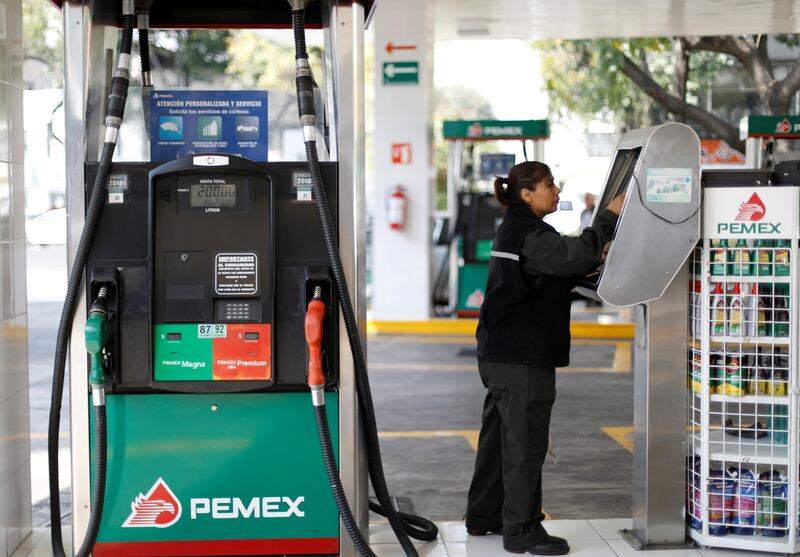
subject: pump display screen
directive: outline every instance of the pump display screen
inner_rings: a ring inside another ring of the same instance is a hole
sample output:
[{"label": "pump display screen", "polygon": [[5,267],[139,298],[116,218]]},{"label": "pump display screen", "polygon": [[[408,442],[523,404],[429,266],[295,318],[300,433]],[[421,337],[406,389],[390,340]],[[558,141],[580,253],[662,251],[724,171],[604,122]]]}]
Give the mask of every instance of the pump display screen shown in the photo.
[{"label": "pump display screen", "polygon": [[236,207],[236,184],[192,184],[190,187],[190,207]]}]

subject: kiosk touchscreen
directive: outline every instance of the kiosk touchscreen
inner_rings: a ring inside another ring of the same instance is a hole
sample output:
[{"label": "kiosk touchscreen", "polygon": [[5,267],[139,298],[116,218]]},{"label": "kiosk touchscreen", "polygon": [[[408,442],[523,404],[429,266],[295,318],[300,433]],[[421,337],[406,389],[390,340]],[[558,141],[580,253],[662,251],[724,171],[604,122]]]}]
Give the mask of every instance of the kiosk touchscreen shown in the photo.
[{"label": "kiosk touchscreen", "polygon": [[699,239],[700,208],[700,150],[698,137],[690,127],[682,124],[670,123],[659,126],[632,131],[622,137],[618,145],[592,220],[619,194],[626,193],[626,198],[604,263],[578,287],[582,293],[599,298],[613,306],[629,306],[658,298],[663,294]]}]

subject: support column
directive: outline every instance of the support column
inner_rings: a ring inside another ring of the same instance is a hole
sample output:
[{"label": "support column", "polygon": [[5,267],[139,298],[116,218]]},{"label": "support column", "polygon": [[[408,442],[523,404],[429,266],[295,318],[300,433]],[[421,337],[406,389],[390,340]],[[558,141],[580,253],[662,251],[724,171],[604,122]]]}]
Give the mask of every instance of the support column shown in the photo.
[{"label": "support column", "polygon": [[[430,316],[431,299],[431,220],[433,196],[432,137],[431,123],[433,78],[432,57],[433,46],[432,3],[426,0],[407,0],[403,2],[383,2],[377,11],[374,23],[375,41],[375,187],[371,206],[372,224],[372,315],[377,320],[424,320]],[[387,201],[392,190],[398,185],[403,187],[407,201],[406,222],[404,230],[391,230],[387,220]]]},{"label": "support column", "polygon": [[23,158],[24,154],[24,136],[22,116],[23,85],[22,68],[22,0],[0,0],[0,557],[12,554],[31,531],[31,503],[28,352],[27,340],[26,255]]}]

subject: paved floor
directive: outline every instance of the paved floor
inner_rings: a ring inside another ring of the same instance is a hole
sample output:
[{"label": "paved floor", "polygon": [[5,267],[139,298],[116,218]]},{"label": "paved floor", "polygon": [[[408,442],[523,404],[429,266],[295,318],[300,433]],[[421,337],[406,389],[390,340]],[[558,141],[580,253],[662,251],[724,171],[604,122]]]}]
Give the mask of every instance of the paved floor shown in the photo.
[{"label": "paved floor", "polygon": [[[569,520],[549,520],[544,523],[550,534],[567,538],[571,547],[570,557],[635,557],[644,556],[667,557],[768,557],[766,553],[710,549],[692,549],[649,551],[634,551],[618,532],[631,527],[631,519]],[[508,557],[512,554],[503,550],[500,536],[475,537],[467,536],[463,524],[459,522],[439,522],[440,536],[434,543],[416,544],[420,557]],[[385,523],[370,524],[370,545],[377,557],[405,557],[402,549],[394,540],[390,527]],[[50,557],[49,529],[41,528],[34,531],[11,557]]]}]

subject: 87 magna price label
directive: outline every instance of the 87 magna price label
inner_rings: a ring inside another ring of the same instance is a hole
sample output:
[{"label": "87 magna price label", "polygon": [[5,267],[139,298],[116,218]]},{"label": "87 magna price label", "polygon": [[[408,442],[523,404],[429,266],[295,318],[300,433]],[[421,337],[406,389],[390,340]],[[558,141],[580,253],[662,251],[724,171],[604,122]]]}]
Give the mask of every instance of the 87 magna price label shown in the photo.
[{"label": "87 magna price label", "polygon": [[224,338],[227,336],[226,325],[224,324],[198,324],[198,338]]}]

